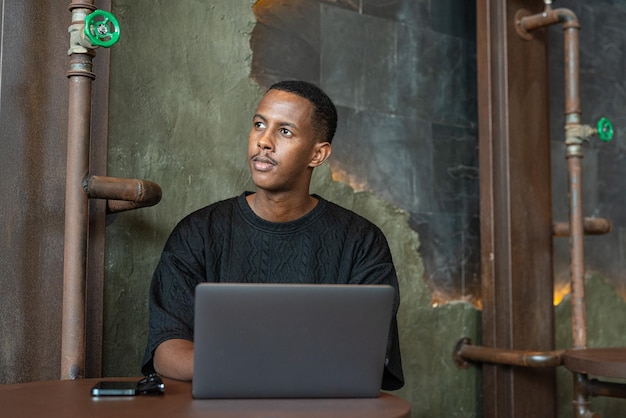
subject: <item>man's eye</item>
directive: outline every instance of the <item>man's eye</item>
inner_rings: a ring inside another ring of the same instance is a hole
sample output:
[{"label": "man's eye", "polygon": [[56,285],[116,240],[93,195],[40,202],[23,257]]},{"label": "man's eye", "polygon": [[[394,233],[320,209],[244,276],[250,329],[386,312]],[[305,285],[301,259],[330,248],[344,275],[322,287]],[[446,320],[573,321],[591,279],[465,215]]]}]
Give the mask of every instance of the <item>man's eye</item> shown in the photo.
[{"label": "man's eye", "polygon": [[288,129],[284,128],[281,128],[280,131],[281,134],[285,136],[292,136],[292,132]]},{"label": "man's eye", "polygon": [[254,127],[258,129],[260,129],[264,128],[264,123],[262,122],[256,121],[258,122],[254,122]]}]

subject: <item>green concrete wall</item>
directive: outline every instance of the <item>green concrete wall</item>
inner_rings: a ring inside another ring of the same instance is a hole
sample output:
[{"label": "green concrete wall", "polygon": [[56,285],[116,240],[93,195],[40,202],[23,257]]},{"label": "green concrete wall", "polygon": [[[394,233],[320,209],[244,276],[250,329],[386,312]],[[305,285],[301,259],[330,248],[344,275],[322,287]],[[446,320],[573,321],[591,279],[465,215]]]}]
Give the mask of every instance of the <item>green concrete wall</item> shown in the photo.
[{"label": "green concrete wall", "polygon": [[[251,188],[246,160],[247,135],[252,114],[262,90],[249,78],[251,57],[249,38],[255,22],[251,0],[184,0],[115,0],[112,9],[122,27],[120,42],[112,48],[110,106],[109,175],[147,179],[161,184],[164,199],[157,206],[117,215],[107,230],[103,372],[109,376],[138,374],[147,332],[147,294],[151,275],[167,236],[177,221],[190,211]],[[429,290],[422,279],[423,267],[418,252],[419,238],[408,225],[408,215],[369,193],[356,193],[344,184],[333,181],[327,165],[316,172],[312,191],[364,215],[382,228],[389,240],[400,279],[402,299],[399,320],[406,387],[396,393],[412,402],[414,416],[451,417],[471,417],[480,415],[480,378],[477,368],[459,371],[451,360],[454,344],[462,336],[478,339],[481,314],[470,305],[461,302],[432,308]]]}]

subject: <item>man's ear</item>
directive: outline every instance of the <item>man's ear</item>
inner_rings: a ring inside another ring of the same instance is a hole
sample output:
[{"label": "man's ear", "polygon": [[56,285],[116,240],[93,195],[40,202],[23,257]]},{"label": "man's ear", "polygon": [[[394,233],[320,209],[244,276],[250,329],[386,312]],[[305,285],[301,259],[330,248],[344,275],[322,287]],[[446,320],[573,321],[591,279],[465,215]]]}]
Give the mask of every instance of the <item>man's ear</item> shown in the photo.
[{"label": "man's ear", "polygon": [[314,154],[312,159],[309,164],[309,167],[315,168],[323,164],[330,156],[332,152],[332,145],[328,142],[319,142],[315,144]]}]

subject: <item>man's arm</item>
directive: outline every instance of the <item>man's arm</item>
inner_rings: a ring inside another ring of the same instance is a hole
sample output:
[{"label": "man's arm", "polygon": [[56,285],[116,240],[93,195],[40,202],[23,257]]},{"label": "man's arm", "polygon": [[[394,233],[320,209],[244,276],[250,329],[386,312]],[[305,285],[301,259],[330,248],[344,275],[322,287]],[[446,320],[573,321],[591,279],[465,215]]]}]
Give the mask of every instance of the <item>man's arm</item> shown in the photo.
[{"label": "man's arm", "polygon": [[[392,321],[390,327],[382,386],[382,390],[398,390],[404,385],[397,321],[396,317],[400,302],[399,286],[390,248],[384,235],[378,227],[372,224],[358,239],[357,245],[361,246],[359,250],[355,252],[358,256],[353,259],[351,280],[355,280],[362,284],[384,284],[391,285],[395,290],[395,296]],[[358,237],[354,232],[353,236]]]},{"label": "man's arm", "polygon": [[193,342],[182,339],[172,339],[162,342],[156,349],[154,355],[154,370],[162,376],[185,381],[191,381],[193,376]]},{"label": "man's arm", "polygon": [[142,365],[142,373],[146,375],[155,371],[167,377],[183,380],[191,380],[193,371],[193,348],[194,290],[196,285],[205,280],[204,274],[206,270],[203,264],[202,227],[198,223],[198,217],[194,218],[190,215],[179,222],[168,238],[152,278],[149,299],[149,322],[148,339]]}]

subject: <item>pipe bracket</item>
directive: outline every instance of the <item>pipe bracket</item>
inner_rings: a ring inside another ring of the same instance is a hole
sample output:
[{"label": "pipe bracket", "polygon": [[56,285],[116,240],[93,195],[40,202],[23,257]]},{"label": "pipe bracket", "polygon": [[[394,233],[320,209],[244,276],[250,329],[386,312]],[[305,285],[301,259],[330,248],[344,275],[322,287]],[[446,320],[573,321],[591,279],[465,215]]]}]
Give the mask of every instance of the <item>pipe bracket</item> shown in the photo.
[{"label": "pipe bracket", "polygon": [[516,31],[520,37],[526,40],[532,40],[533,36],[530,32],[526,30],[524,23],[524,18],[531,15],[529,11],[525,9],[519,9],[516,13],[514,18],[515,22],[515,27]]},{"label": "pipe bracket", "polygon": [[457,367],[465,369],[470,367],[470,363],[463,357],[462,352],[462,348],[466,345],[471,345],[472,343],[471,338],[464,337],[459,340],[455,346],[453,354],[453,358],[455,363]]}]

